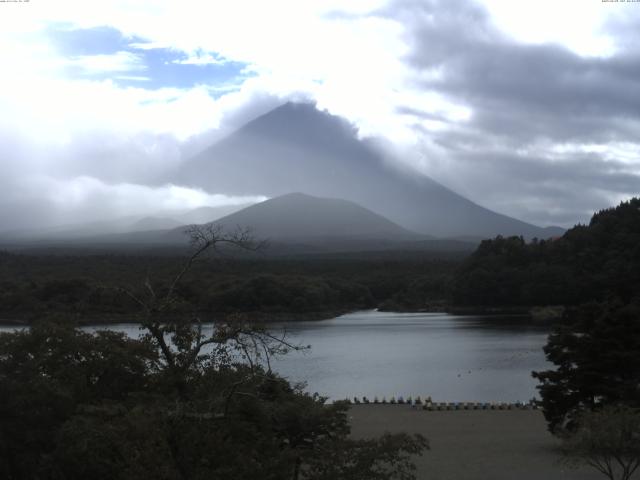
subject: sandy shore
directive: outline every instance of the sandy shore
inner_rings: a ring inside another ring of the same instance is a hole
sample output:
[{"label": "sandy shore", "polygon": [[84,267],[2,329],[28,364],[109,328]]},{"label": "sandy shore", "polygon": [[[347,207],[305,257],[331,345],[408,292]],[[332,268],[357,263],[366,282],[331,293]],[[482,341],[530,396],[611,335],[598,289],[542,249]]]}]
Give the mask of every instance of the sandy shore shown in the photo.
[{"label": "sandy shore", "polygon": [[490,410],[452,411],[425,411],[402,405],[356,405],[351,407],[350,418],[353,437],[360,438],[374,436],[387,432],[421,433],[429,439],[431,450],[415,460],[418,467],[418,479],[443,480],[596,480],[604,478],[601,474],[589,468],[572,469],[563,464],[557,448],[558,442],[546,431],[546,424],[540,410],[516,410],[494,411]]}]

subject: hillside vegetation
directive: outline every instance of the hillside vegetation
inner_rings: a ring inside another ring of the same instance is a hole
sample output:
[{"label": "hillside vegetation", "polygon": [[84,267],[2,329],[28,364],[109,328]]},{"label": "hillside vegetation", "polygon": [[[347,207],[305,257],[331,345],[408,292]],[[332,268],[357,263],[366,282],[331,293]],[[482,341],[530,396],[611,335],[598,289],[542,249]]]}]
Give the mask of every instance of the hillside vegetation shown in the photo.
[{"label": "hillside vegetation", "polygon": [[538,305],[575,305],[594,300],[604,300],[613,296],[626,303],[638,294],[640,285],[640,198],[635,198],[616,207],[596,212],[588,225],[578,225],[567,231],[562,237],[548,240],[534,240],[528,243],[521,237],[499,237],[483,241],[478,248],[461,266],[456,273],[452,289],[453,303],[458,305],[513,306]]}]

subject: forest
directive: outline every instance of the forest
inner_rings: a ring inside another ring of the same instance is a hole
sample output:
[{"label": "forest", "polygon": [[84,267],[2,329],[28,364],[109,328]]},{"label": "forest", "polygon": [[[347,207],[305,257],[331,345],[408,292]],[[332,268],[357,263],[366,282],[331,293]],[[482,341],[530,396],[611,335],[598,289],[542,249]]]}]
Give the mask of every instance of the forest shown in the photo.
[{"label": "forest", "polygon": [[[230,313],[252,314],[265,319],[301,319],[326,318],[349,311],[372,308],[399,311],[443,311],[470,308],[528,309],[535,306],[578,305],[587,301],[616,298],[629,303],[640,287],[640,227],[637,221],[640,200],[636,198],[612,208],[595,213],[588,225],[577,225],[558,238],[526,242],[522,237],[498,237],[483,241],[470,256],[421,252],[364,252],[357,254],[278,257],[257,255],[210,257],[194,265],[192,274],[181,284],[178,293],[185,306],[210,319]],[[146,282],[160,285],[173,275],[183,260],[185,252],[160,255],[66,253],[62,255],[26,254],[2,252],[0,256],[0,318],[5,322],[27,322],[44,314],[74,315],[80,323],[120,321],[134,314],[137,305],[121,291]]]},{"label": "forest", "polygon": [[[193,266],[193,271],[180,285],[178,293],[188,310],[195,309],[206,318],[233,313],[244,313],[274,318],[293,315],[297,318],[327,318],[347,311],[379,307],[390,309],[422,309],[442,306],[448,301],[449,283],[460,259],[454,258],[438,258],[418,253],[379,256],[375,255],[285,258],[207,258]],[[0,252],[0,318],[6,322],[28,322],[45,314],[73,315],[82,323],[119,321],[135,313],[137,305],[120,290],[125,287],[134,289],[148,279],[152,284],[161,285],[177,271],[185,255],[140,256],[117,254],[85,255],[32,255]]]},{"label": "forest", "polygon": [[454,305],[489,305],[512,306],[551,305],[576,305],[593,300],[600,301],[610,298],[617,298],[626,303],[639,293],[640,281],[640,223],[639,219],[640,199],[634,198],[613,208],[603,210],[594,214],[588,225],[577,225],[558,238],[526,242],[520,237],[496,238],[483,241],[472,255],[464,261],[456,271],[451,288],[451,300]]}]

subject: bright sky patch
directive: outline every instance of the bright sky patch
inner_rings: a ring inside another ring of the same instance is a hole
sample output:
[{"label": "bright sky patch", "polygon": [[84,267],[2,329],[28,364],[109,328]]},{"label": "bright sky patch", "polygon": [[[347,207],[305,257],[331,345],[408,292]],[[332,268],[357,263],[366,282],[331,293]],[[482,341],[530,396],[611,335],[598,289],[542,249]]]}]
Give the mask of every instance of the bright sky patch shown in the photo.
[{"label": "bright sky patch", "polygon": [[190,54],[168,47],[156,44],[139,37],[127,37],[115,28],[105,26],[85,29],[79,29],[63,24],[51,25],[47,30],[48,37],[63,59],[65,75],[71,78],[87,79],[100,81],[111,80],[122,86],[136,86],[149,89],[166,88],[189,88],[199,85],[207,85],[212,87],[211,92],[214,97],[224,91],[228,91],[253,74],[246,69],[246,64],[225,59],[215,52],[206,52],[199,50]]}]

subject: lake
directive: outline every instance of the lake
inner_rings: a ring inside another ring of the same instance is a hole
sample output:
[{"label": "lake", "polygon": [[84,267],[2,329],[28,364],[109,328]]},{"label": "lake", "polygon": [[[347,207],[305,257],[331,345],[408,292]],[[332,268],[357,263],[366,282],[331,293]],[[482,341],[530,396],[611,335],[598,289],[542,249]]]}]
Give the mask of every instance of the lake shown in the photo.
[{"label": "lake", "polygon": [[434,401],[527,401],[536,396],[535,381],[531,376],[531,370],[549,369],[542,350],[547,338],[548,328],[525,325],[522,318],[492,318],[476,316],[457,316],[433,313],[392,313],[369,311],[353,313],[321,322],[304,322],[284,325],[294,341],[313,346],[308,353],[294,352],[274,364],[274,368],[293,381],[308,381],[308,389],[335,398],[341,398],[364,395],[371,399],[375,396],[431,396]]},{"label": "lake", "polygon": [[[506,402],[527,401],[536,395],[535,382],[530,371],[550,368],[542,351],[548,332],[548,327],[529,325],[524,318],[506,317],[458,316],[439,313],[393,313],[372,311],[352,313],[328,320],[278,323],[272,326],[277,330],[286,329],[290,342],[312,346],[310,350],[290,353],[272,362],[273,369],[294,382],[307,382],[307,390],[338,399],[355,396],[384,397],[431,396],[434,401],[502,401]],[[119,324],[108,327],[135,336],[140,334],[136,324]],[[91,330],[105,327],[87,327]]]}]

